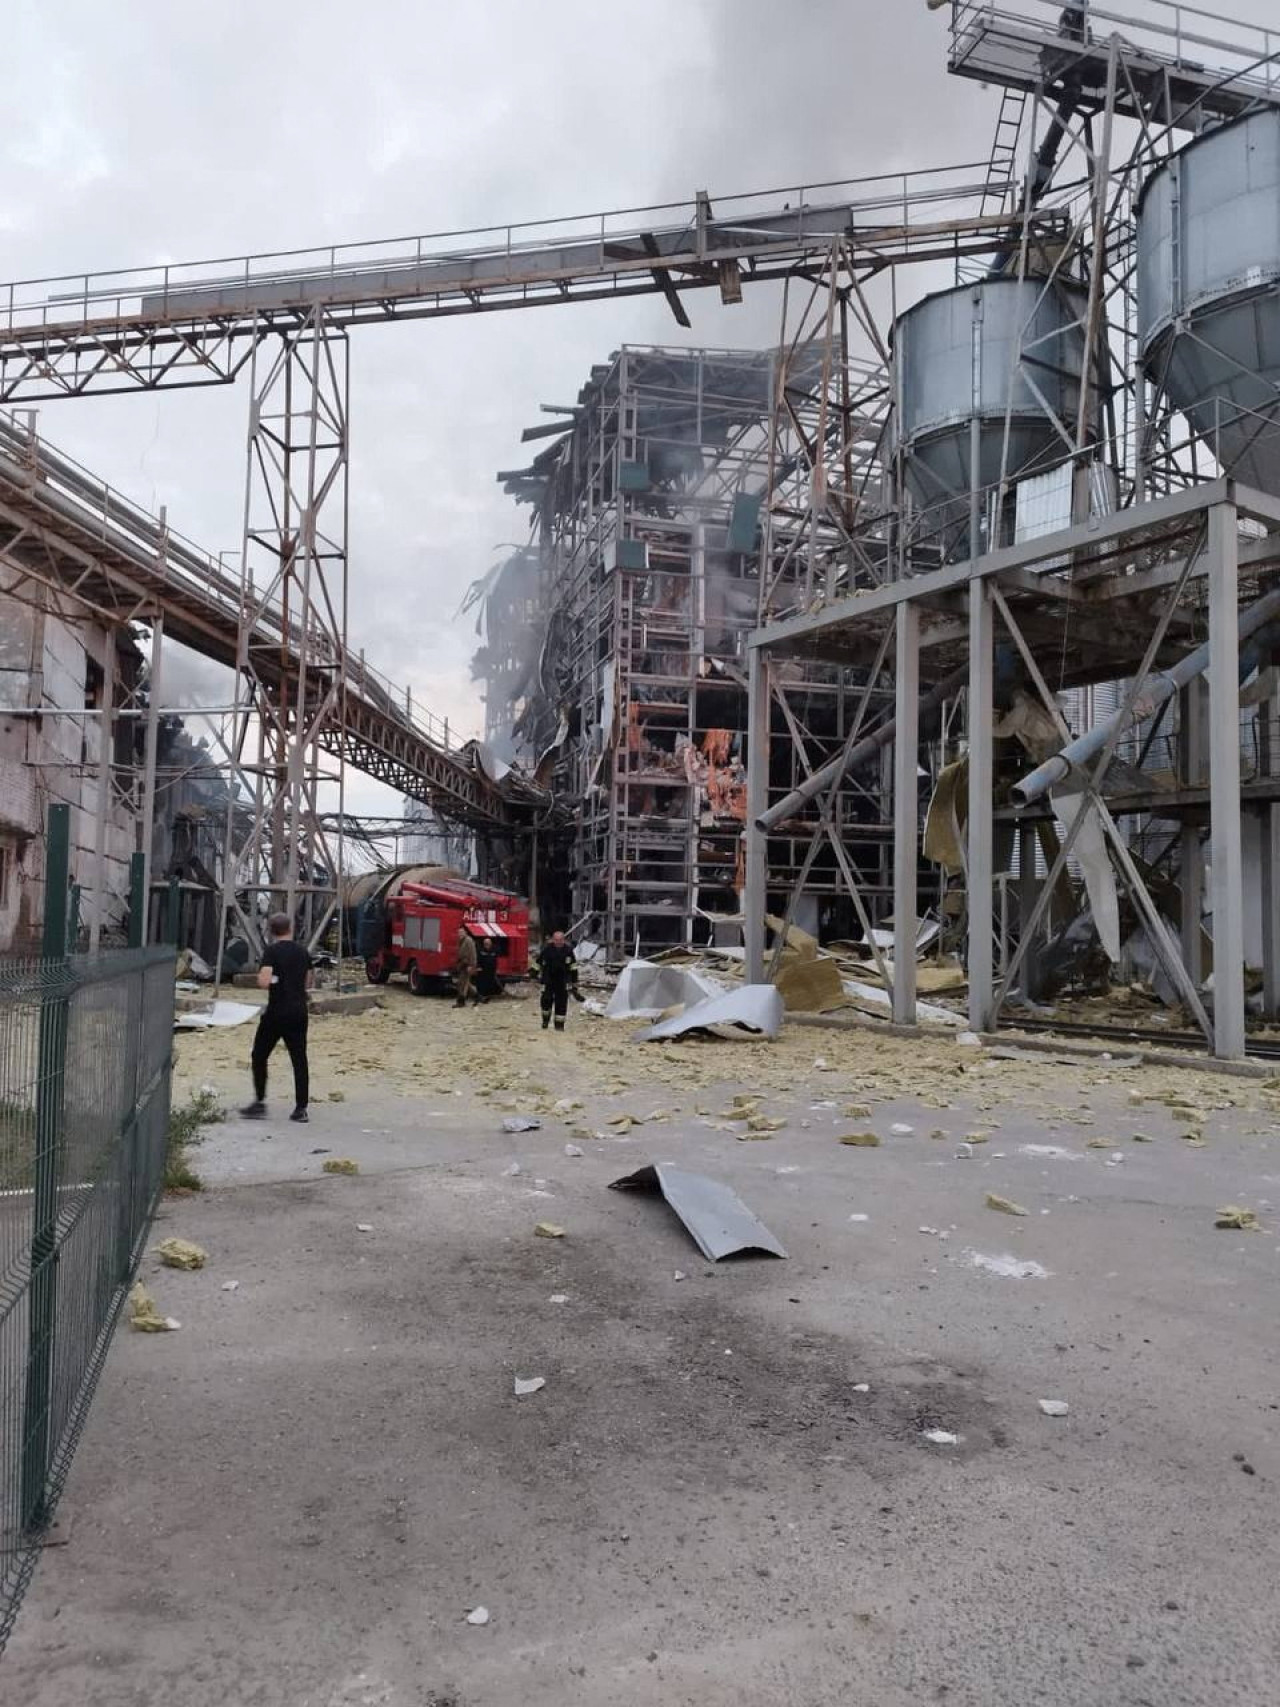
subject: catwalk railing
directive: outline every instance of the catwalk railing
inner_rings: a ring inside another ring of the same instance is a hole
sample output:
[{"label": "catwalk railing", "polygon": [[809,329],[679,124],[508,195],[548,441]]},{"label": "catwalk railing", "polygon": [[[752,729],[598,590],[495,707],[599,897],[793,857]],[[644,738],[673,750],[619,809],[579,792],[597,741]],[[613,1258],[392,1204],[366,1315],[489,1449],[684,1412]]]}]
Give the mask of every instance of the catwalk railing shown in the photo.
[{"label": "catwalk railing", "polygon": [[163,1182],[168,1128],[174,994],[174,951],[169,946],[123,950],[90,958],[0,959],[0,1651],[7,1640],[51,1523]]}]

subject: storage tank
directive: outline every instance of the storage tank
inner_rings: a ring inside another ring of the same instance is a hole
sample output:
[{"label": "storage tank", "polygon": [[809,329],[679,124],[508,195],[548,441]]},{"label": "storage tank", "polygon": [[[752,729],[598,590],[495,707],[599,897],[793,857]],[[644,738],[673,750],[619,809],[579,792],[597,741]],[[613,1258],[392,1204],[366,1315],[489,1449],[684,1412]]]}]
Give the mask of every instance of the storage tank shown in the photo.
[{"label": "storage tank", "polygon": [[[1060,465],[1067,457],[1067,443],[1045,406],[1054,413],[1071,439],[1075,436],[1084,361],[1087,294],[1072,284],[996,277],[932,294],[899,316],[892,332],[896,375],[896,447],[909,491],[922,512],[925,532],[941,546],[944,557],[969,556],[969,516],[975,426],[977,422],[977,485],[984,490]],[[1006,457],[1005,428],[1007,411],[1010,430]],[[1090,406],[1091,432],[1098,413]],[[977,550],[988,549],[985,531]]]},{"label": "storage tank", "polygon": [[1270,494],[1280,494],[1280,200],[1280,111],[1267,108],[1199,136],[1155,170],[1142,188],[1137,213],[1138,332],[1145,373],[1204,438],[1225,472]]}]

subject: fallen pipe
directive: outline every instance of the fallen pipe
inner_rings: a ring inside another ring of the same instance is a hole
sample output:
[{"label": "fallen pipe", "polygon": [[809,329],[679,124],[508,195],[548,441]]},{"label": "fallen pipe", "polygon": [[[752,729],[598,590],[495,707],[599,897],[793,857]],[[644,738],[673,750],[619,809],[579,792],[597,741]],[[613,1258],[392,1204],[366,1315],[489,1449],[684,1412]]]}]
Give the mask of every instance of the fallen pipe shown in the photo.
[{"label": "fallen pipe", "polygon": [[[792,792],[761,814],[755,821],[755,828],[767,832],[792,815],[822,790],[835,782],[848,770],[860,764],[894,741],[897,719],[891,719],[880,725],[845,753],[823,765]],[[945,700],[955,694],[969,680],[967,663],[942,679],[919,700],[919,709],[922,714],[939,708]]]},{"label": "fallen pipe", "polygon": [[[1210,660],[1210,647],[1207,641],[1167,670],[1149,674],[1132,703],[1063,748],[1014,785],[1011,793],[1018,804],[1030,804],[1065,781],[1074,767],[1099,754],[1115,732],[1119,733],[1148,717],[1184,687],[1207,670]],[[1242,642],[1256,635],[1264,626],[1280,618],[1280,590],[1274,591],[1239,613],[1239,637]],[[1241,679],[1264,663],[1275,636],[1240,650]]]}]

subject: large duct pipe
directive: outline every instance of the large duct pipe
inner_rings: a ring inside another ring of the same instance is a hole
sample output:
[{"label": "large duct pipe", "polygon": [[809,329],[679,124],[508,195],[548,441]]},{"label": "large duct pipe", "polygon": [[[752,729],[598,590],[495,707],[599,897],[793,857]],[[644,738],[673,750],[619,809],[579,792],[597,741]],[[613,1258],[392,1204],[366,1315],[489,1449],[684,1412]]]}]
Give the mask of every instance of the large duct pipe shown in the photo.
[{"label": "large duct pipe", "polygon": [[[759,816],[755,822],[756,828],[767,832],[792,815],[802,806],[848,771],[894,741],[897,720],[891,719],[876,728],[847,752],[828,762],[791,793]],[[945,700],[957,692],[969,680],[967,663],[945,677],[919,700],[919,709],[922,714],[939,708]]]},{"label": "large duct pipe", "polygon": [[[1121,732],[1149,716],[1210,666],[1210,644],[1206,642],[1167,670],[1149,675],[1132,705],[1117,712],[1062,749],[1014,785],[1012,793],[1017,803],[1031,804],[1067,779],[1073,767],[1084,763],[1101,752],[1114,732]],[[1280,616],[1280,590],[1276,590],[1239,614],[1239,638],[1243,642]],[[1272,640],[1243,649],[1240,656],[1242,678],[1263,663]]]}]

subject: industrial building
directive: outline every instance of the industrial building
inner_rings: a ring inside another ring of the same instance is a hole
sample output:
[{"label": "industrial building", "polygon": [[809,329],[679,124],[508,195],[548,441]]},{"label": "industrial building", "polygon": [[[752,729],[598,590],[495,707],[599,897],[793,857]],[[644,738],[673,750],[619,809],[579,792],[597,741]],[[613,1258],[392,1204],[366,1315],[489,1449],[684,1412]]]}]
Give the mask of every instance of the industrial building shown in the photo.
[{"label": "industrial building", "polygon": [[825,939],[859,937],[876,956],[900,1019],[914,1018],[915,941],[925,913],[968,967],[972,1024],[989,1029],[1012,1002],[1030,1024],[1038,1000],[1142,979],[1226,1054],[1245,1048],[1245,1017],[1280,1015],[1280,767],[1271,546],[1279,497],[1280,76],[1264,30],[1159,4],[1136,14],[1026,0],[1020,5],[951,5],[949,69],[1000,91],[987,174],[967,181],[945,168],[850,186],[844,221],[814,210],[826,239],[789,281],[778,345],[760,352],[622,348],[593,371],[572,409],[524,434],[547,445],[502,481],[534,514],[531,543],[493,579],[477,673],[485,678],[490,738],[523,753],[577,810],[560,891],[565,914],[616,952],[738,939],[744,912],[749,967],[766,975],[767,918],[781,915]]}]

